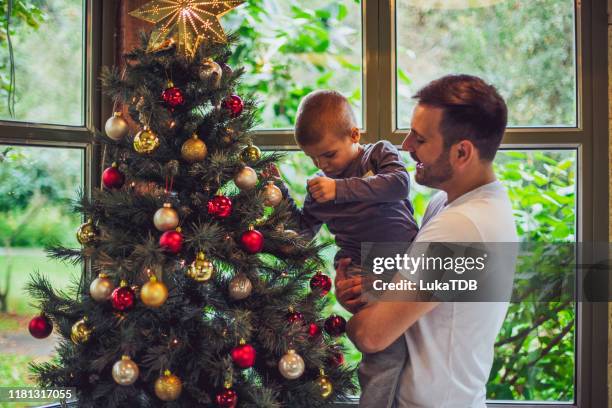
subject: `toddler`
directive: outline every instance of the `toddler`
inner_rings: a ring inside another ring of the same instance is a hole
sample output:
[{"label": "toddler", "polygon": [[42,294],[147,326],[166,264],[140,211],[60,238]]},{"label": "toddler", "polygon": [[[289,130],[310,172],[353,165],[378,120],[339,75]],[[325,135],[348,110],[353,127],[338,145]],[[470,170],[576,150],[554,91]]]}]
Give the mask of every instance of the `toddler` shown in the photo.
[{"label": "toddler", "polygon": [[[339,248],[335,256],[335,263],[342,258],[351,258],[350,274],[361,273],[361,242],[412,242],[419,230],[413,216],[413,208],[408,199],[409,187],[409,176],[396,148],[387,141],[360,145],[360,134],[353,112],[347,99],[336,91],[314,91],[305,97],[299,106],[295,129],[296,141],[302,151],[311,158],[321,172],[308,181],[308,192],[302,209],[298,208],[288,195],[286,187],[281,185],[284,194],[293,203],[293,210],[301,233],[312,239],[323,224],[327,224]],[[364,354],[359,370],[359,379],[362,392],[360,400],[360,407],[387,408],[392,406],[398,379],[407,357],[406,343],[402,335],[387,349],[377,353]]]}]

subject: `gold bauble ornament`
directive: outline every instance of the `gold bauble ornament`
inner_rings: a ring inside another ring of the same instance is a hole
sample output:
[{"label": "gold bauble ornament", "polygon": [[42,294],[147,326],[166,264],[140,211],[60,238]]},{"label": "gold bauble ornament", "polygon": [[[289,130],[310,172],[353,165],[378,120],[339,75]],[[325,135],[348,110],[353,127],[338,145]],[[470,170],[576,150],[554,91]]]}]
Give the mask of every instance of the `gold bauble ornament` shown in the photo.
[{"label": "gold bauble ornament", "polygon": [[134,383],[138,379],[139,375],[139,368],[137,364],[127,355],[123,355],[121,359],[114,364],[112,368],[112,376],[115,381],[120,385],[126,386]]},{"label": "gold bauble ornament", "polygon": [[186,162],[193,163],[198,162],[204,160],[208,152],[206,144],[202,140],[198,138],[198,135],[194,133],[191,138],[184,142],[181,148],[181,156]]},{"label": "gold bauble ornament", "polygon": [[155,226],[158,230],[162,232],[175,229],[179,223],[179,217],[177,211],[173,209],[171,203],[164,203],[163,208],[158,209],[154,215],[153,221]]},{"label": "gold bauble ornament", "polygon": [[231,280],[229,284],[229,293],[231,298],[235,300],[241,300],[247,298],[252,292],[252,284],[248,277],[244,274],[240,273]]},{"label": "gold bauble ornament", "polygon": [[162,306],[166,301],[168,297],[168,290],[166,286],[163,282],[158,281],[155,276],[151,276],[149,282],[145,283],[140,290],[140,296],[142,301],[146,306],[156,308]]},{"label": "gold bauble ornament", "polygon": [[250,167],[246,166],[235,176],[234,181],[237,187],[242,190],[250,190],[254,188],[257,184],[258,180],[257,173]]},{"label": "gold bauble ornament", "polygon": [[290,349],[280,360],[278,364],[278,368],[281,375],[287,379],[291,380],[299,378],[303,374],[305,369],[305,365],[304,361],[300,355],[294,350]]},{"label": "gold bauble ornament", "polygon": [[275,185],[273,181],[268,181],[268,184],[264,187],[263,192],[264,204],[265,206],[274,207],[278,206],[282,202],[283,194],[280,188]]},{"label": "gold bauble ornament", "polygon": [[156,134],[151,131],[148,126],[144,126],[142,130],[138,132],[134,139],[133,145],[136,152],[142,154],[148,154],[152,153],[159,147],[160,143],[159,139]]},{"label": "gold bauble ornament", "polygon": [[94,300],[100,302],[108,300],[111,296],[112,292],[115,288],[113,283],[106,274],[100,273],[96,279],[91,282],[90,287],[90,294]]},{"label": "gold bauble ornament", "polygon": [[77,239],[80,244],[85,245],[89,244],[93,242],[96,236],[96,230],[91,219],[89,219],[86,223],[82,224],[78,229],[76,235]]},{"label": "gold bauble ornament", "polygon": [[211,279],[214,273],[214,268],[213,263],[206,259],[204,252],[200,251],[197,255],[196,259],[190,266],[187,273],[189,277],[197,282],[205,282]]},{"label": "gold bauble ornament", "polygon": [[92,332],[88,325],[85,317],[78,321],[72,326],[71,333],[71,340],[76,344],[81,344],[86,343],[89,339]]},{"label": "gold bauble ornament", "polygon": [[171,374],[170,370],[165,370],[164,374],[156,380],[154,387],[156,396],[160,399],[164,401],[173,401],[179,398],[181,394],[182,390],[182,383],[179,377],[175,375]]},{"label": "gold bauble ornament", "polygon": [[258,161],[261,157],[261,153],[260,149],[256,146],[249,144],[248,146],[243,149],[240,155],[242,160],[243,161],[248,164],[253,164],[253,163]]},{"label": "gold bauble ornament", "polygon": [[106,121],[105,126],[105,132],[108,137],[116,141],[120,140],[126,136],[129,130],[127,122],[123,119],[120,112],[114,112],[112,116]]},{"label": "gold bauble ornament", "polygon": [[218,89],[221,84],[222,73],[223,73],[221,66],[210,58],[208,58],[203,60],[200,68],[198,74],[201,80],[206,82],[210,85],[212,89]]},{"label": "gold bauble ornament", "polygon": [[333,386],[329,378],[323,373],[321,373],[321,375],[315,380],[315,384],[319,387],[320,394],[322,398],[326,399],[327,398],[332,394],[333,390]]}]

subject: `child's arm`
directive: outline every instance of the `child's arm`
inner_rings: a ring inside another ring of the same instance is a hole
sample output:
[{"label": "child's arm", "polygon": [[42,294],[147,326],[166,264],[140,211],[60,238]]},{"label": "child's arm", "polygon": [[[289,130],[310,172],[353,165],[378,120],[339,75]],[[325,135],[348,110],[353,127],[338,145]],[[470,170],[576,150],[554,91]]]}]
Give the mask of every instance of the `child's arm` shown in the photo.
[{"label": "child's arm", "polygon": [[399,152],[391,143],[384,141],[375,146],[371,156],[371,160],[375,168],[376,174],[362,178],[356,177],[336,180],[336,193],[335,202],[339,203],[359,201],[366,202],[392,202],[408,198],[410,183],[409,176],[404,163],[400,157]]},{"label": "child's arm", "polygon": [[299,208],[291,196],[287,187],[281,178],[278,169],[275,165],[271,165],[268,169],[268,173],[279,181],[279,187],[283,193],[283,197],[287,199],[292,216],[299,229],[298,233],[310,239],[314,238],[320,229],[323,223],[317,218],[313,216],[309,209],[313,201],[309,193],[307,195],[302,209]]}]

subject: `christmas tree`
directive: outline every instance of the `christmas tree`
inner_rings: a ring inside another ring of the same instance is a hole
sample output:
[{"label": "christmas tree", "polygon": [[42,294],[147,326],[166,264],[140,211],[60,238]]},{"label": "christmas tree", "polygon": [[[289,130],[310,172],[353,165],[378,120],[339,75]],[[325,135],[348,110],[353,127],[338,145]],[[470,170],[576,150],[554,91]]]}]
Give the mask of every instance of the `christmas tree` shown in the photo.
[{"label": "christmas tree", "polygon": [[115,103],[115,114],[106,122],[105,133],[96,137],[103,146],[102,184],[89,195],[83,194],[74,207],[87,221],[78,229],[79,250],[57,246],[49,249],[51,256],[64,262],[85,263],[84,274],[69,291],[57,291],[42,274],[34,274],[27,289],[40,306],[41,314],[32,319],[29,329],[34,337],[45,338],[55,329],[61,338],[54,361],[31,365],[39,386],[76,387],[80,406],[113,407],[169,406],[182,407],[325,407],[354,393],[353,369],[344,365],[340,340],[345,322],[340,316],[324,316],[332,280],[320,272],[324,262],[319,255],[322,247],[295,233],[289,204],[264,170],[281,156],[274,153],[262,154],[249,133],[255,123],[256,104],[250,96],[239,97],[235,92],[243,71],[226,65],[236,36],[225,37],[217,19],[242,1],[171,2],[153,1],[132,14],[156,24],[151,34],[143,34],[140,46],[123,56],[123,67],[103,70],[102,87]]}]

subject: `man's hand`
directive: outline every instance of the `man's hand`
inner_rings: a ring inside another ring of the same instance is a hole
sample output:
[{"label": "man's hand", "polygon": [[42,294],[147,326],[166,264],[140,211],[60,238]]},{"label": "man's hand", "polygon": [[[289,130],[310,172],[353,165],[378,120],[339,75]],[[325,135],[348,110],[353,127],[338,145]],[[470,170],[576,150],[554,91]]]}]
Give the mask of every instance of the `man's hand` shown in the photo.
[{"label": "man's hand", "polygon": [[336,184],[335,180],[327,177],[316,177],[307,181],[307,183],[309,192],[315,201],[321,203],[332,201],[336,199]]},{"label": "man's hand", "polygon": [[347,269],[351,261],[351,258],[343,258],[339,260],[336,270],[335,284],[336,290],[336,297],[339,303],[348,311],[355,314],[367,303],[361,300],[362,282],[362,276],[348,277],[347,274]]}]

